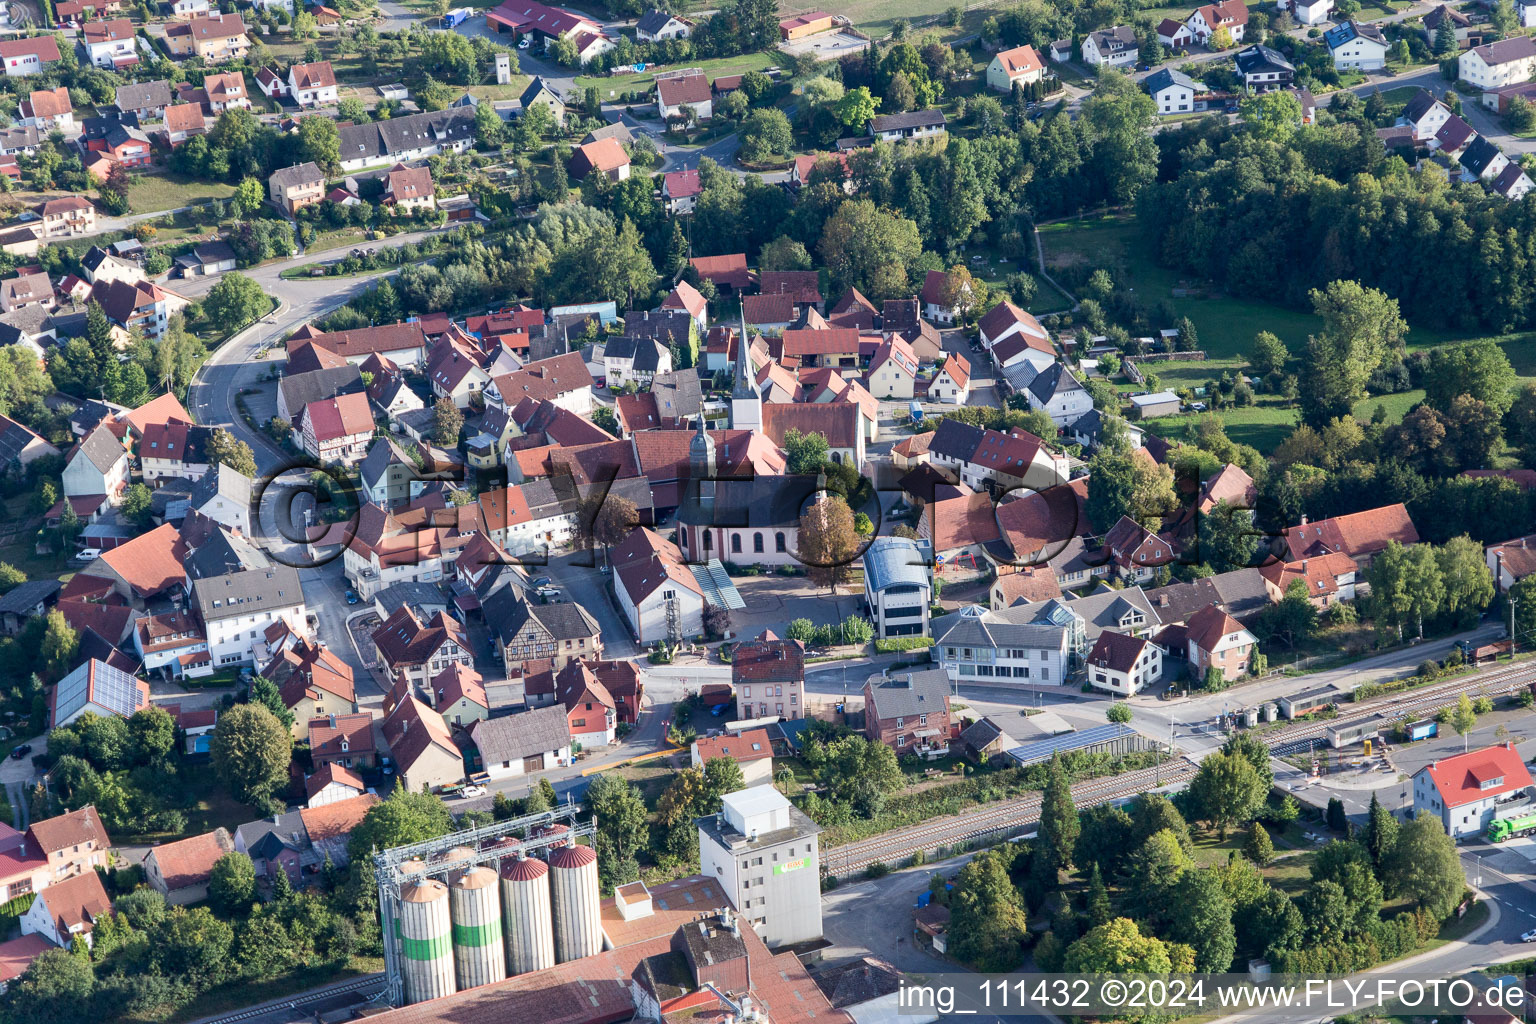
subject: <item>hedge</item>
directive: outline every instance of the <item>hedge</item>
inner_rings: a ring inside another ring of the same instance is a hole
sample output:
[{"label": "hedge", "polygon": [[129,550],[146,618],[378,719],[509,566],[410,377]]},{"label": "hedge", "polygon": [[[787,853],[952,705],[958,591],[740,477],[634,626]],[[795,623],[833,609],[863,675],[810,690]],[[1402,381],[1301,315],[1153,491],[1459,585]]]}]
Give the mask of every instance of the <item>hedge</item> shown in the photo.
[{"label": "hedge", "polygon": [[930,637],[894,637],[890,638],[881,638],[874,640],[876,653],[890,653],[924,649],[932,647],[934,643],[934,639]]}]

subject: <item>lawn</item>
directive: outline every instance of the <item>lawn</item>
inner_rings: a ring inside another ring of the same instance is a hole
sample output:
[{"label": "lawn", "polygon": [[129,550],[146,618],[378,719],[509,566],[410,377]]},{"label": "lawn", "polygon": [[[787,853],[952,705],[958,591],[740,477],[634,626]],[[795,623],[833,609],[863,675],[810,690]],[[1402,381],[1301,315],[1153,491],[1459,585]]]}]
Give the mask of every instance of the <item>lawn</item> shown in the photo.
[{"label": "lawn", "polygon": [[1278,855],[1264,871],[1266,880],[1288,896],[1299,896],[1311,883],[1311,866],[1317,854],[1313,849]]},{"label": "lawn", "polygon": [[[1320,318],[1308,313],[1259,301],[1245,300],[1205,290],[1203,282],[1182,278],[1175,272],[1154,263],[1131,217],[1107,215],[1040,226],[1047,268],[1069,267],[1075,264],[1108,262],[1120,269],[1115,283],[1133,289],[1149,308],[1166,299],[1180,316],[1187,316],[1195,323],[1201,348],[1214,358],[1231,358],[1245,356],[1257,332],[1267,329],[1283,339],[1293,351],[1300,351],[1308,335],[1320,328]],[[1188,293],[1176,297],[1175,289]]]},{"label": "lawn", "polygon": [[663,72],[685,68],[701,68],[711,80],[724,75],[740,74],[754,70],[761,71],[777,64],[772,55],[760,52],[737,56],[686,62],[680,65],[661,66],[642,73],[605,76],[579,75],[574,80],[575,89],[584,91],[588,86],[596,86],[607,97],[621,90],[646,92],[651,89],[658,71]]},{"label": "lawn", "polygon": [[1425,398],[1425,391],[1421,388],[1397,394],[1368,397],[1355,404],[1352,410],[1353,416],[1363,421],[1371,420],[1377,407],[1382,406],[1386,409],[1388,425],[1400,422],[1410,409]]},{"label": "lawn", "polygon": [[[1266,454],[1272,451],[1291,433],[1297,421],[1296,410],[1273,404],[1263,403],[1243,408],[1225,408],[1219,414],[1231,441],[1252,446]],[[1140,425],[1160,437],[1175,440],[1184,440],[1200,414],[1190,413],[1143,421]]]},{"label": "lawn", "polygon": [[167,173],[135,174],[130,176],[129,202],[132,212],[138,214],[159,212],[226,199],[234,194],[234,186],[219,182],[208,182],[185,178]]}]

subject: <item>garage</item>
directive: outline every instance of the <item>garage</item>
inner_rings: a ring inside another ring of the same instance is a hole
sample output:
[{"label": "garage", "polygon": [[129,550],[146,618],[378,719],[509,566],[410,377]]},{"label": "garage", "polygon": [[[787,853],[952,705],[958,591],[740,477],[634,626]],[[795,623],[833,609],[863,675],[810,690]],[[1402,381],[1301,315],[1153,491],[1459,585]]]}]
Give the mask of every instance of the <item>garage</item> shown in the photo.
[{"label": "garage", "polygon": [[542,753],[526,756],[523,760],[523,769],[525,773],[529,773],[541,771],[545,768],[545,755]]}]

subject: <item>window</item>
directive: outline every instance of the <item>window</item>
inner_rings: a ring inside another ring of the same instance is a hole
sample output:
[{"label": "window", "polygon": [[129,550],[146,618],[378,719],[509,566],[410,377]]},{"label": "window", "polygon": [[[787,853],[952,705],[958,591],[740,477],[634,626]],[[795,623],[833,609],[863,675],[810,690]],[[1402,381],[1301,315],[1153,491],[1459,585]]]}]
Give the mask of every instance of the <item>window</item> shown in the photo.
[{"label": "window", "polygon": [[785,553],[787,549],[784,532],[780,531],[775,534],[775,549],[777,553]]},{"label": "window", "polygon": [[703,534],[703,547],[705,551],[710,551],[713,547],[713,541],[712,534],[706,530]]},{"label": "window", "polygon": [[740,534],[733,534],[731,537],[731,551],[734,553],[742,553],[742,546]]},{"label": "window", "polygon": [[749,685],[743,687],[743,698],[751,698],[751,688]]}]

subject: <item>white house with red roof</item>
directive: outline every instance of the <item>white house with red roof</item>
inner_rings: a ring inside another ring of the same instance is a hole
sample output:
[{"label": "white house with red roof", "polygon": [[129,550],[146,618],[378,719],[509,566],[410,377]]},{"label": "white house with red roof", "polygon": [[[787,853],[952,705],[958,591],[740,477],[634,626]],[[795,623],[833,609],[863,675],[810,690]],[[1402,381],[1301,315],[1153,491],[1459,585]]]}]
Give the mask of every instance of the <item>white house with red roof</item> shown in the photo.
[{"label": "white house with red roof", "polygon": [[633,633],[641,644],[675,637],[690,637],[702,633],[704,596],[699,584],[683,560],[681,552],[676,545],[645,528],[636,528],[625,541],[612,552],[611,560],[614,570],[614,590],[621,611],[629,621]]},{"label": "white house with red roof", "polygon": [[663,175],[662,196],[668,213],[676,215],[693,213],[698,195],[703,191],[697,169],[667,172]]},{"label": "white house with red roof", "polygon": [[1324,520],[1310,521],[1304,516],[1301,523],[1284,531],[1284,554],[1291,560],[1339,551],[1349,556],[1362,568],[1368,567],[1375,555],[1394,542],[1407,546],[1418,542],[1419,536],[1405,506],[1401,502],[1386,506]]},{"label": "white house with red roof", "polygon": [[1036,49],[1030,44],[998,52],[993,58],[986,73],[988,87],[996,91],[1010,93],[1015,85],[1028,85],[1043,78],[1045,73],[1044,62]]},{"label": "white house with red roof", "polygon": [[658,112],[663,120],[681,115],[685,107],[692,112],[697,121],[711,120],[713,96],[707,76],[699,69],[687,69],[658,76],[656,82]]},{"label": "white house with red roof", "polygon": [[363,795],[367,788],[365,782],[353,771],[334,762],[328,762],[305,779],[306,806],[313,808]]},{"label": "white house with red roof", "polygon": [[758,728],[744,731],[737,735],[714,736],[697,738],[690,746],[691,766],[701,769],[708,761],[722,757],[735,761],[740,767],[747,787],[772,784],[773,754],[771,741],[766,729]]},{"label": "white house with red roof", "polygon": [[1413,777],[1413,805],[1415,814],[1430,814],[1439,818],[1448,835],[1456,839],[1482,832],[1497,814],[1497,806],[1529,796],[1533,780],[1521,756],[1509,742],[1432,762],[1419,770]]},{"label": "white house with red roof", "polygon": [[1057,360],[1057,354],[1047,331],[1032,314],[1009,302],[1004,301],[996,305],[980,318],[978,324],[979,336],[984,348],[991,352],[993,361],[999,369],[1027,360],[1039,371]]},{"label": "white house with red roof", "polygon": [[919,361],[911,346],[898,335],[892,334],[874,350],[865,377],[867,390],[875,397],[881,399],[909,400],[913,397],[919,365]]},{"label": "white house with red roof", "polygon": [[971,378],[969,361],[960,353],[951,353],[930,383],[928,392],[930,399],[949,404],[964,405],[968,398]]},{"label": "white house with red roof", "polygon": [[364,458],[373,435],[375,424],[366,394],[354,393],[310,403],[303,408],[296,426],[303,450],[324,463],[339,462],[350,466]]},{"label": "white house with red roof", "polygon": [[22,935],[40,935],[59,947],[68,948],[76,935],[82,937],[87,946],[91,945],[94,926],[103,916],[112,913],[112,904],[97,873],[91,870],[50,886],[39,893],[21,920]]},{"label": "white house with red roof", "polygon": [[0,43],[0,61],[3,61],[5,72],[8,77],[15,77],[41,73],[50,65],[61,59],[56,39],[52,34],[45,34],[34,37],[6,40]]},{"label": "white house with red roof", "polygon": [[288,75],[288,92],[301,107],[320,106],[336,102],[338,98],[338,84],[330,61],[319,61],[312,63],[295,63],[290,67]]},{"label": "white house with red roof", "polygon": [[1248,10],[1242,0],[1221,0],[1221,2],[1199,7],[1190,15],[1186,22],[1195,40],[1203,44],[1208,44],[1216,32],[1223,27],[1228,31],[1233,45],[1243,40],[1249,15]]}]

